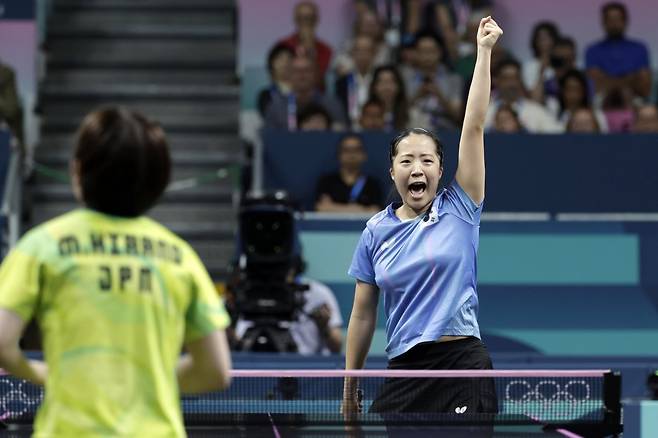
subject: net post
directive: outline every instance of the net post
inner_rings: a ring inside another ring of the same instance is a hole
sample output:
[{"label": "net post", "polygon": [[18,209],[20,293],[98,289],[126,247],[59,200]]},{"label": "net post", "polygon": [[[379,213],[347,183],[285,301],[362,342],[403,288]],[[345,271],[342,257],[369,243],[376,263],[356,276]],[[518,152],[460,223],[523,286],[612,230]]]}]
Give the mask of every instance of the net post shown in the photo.
[{"label": "net post", "polygon": [[603,375],[604,405],[604,420],[605,426],[608,432],[615,435],[623,432],[622,417],[621,390],[621,381],[622,377],[620,371],[608,371]]}]

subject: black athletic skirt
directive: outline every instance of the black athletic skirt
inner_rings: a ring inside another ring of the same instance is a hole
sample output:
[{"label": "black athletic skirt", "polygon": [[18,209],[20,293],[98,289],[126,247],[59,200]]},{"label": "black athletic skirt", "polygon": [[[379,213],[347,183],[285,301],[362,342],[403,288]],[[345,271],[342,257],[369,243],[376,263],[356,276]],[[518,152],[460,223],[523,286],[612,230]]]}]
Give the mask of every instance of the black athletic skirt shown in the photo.
[{"label": "black athletic skirt", "polygon": [[[495,414],[499,411],[494,381],[490,378],[387,378],[381,387],[379,392],[370,408],[370,412],[377,413],[443,413],[462,414],[485,413]],[[484,344],[474,336],[465,339],[443,342],[426,342],[417,345],[407,352],[390,360],[387,369],[442,370],[482,370],[493,369],[489,354]]]}]

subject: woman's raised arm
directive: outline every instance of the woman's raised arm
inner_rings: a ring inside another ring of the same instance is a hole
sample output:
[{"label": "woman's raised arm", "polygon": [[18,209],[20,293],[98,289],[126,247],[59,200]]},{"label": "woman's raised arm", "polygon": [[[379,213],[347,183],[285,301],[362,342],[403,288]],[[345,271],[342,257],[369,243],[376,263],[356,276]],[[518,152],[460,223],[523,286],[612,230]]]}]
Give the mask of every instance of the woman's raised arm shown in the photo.
[{"label": "woman's raised arm", "polygon": [[458,166],[456,175],[456,179],[459,184],[478,205],[483,201],[485,189],[484,131],[484,124],[490,97],[491,81],[491,55],[494,45],[503,32],[496,22],[490,16],[482,19],[479,25],[477,39],[477,57],[467,101],[459,148]]}]

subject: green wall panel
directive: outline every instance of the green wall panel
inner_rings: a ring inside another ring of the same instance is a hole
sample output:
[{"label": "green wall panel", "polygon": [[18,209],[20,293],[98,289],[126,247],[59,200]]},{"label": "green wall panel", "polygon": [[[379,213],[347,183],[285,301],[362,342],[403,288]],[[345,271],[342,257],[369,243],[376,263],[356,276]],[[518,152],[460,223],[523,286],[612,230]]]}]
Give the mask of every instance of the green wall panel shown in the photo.
[{"label": "green wall panel", "polygon": [[[639,239],[636,235],[592,234],[545,235],[539,234],[483,234],[481,238],[478,265],[479,284],[493,284],[580,285],[593,284],[616,285],[637,285],[639,281]],[[302,232],[301,240],[309,267],[308,275],[321,281],[330,282],[352,282],[346,273],[360,234],[353,232],[316,232]]]}]

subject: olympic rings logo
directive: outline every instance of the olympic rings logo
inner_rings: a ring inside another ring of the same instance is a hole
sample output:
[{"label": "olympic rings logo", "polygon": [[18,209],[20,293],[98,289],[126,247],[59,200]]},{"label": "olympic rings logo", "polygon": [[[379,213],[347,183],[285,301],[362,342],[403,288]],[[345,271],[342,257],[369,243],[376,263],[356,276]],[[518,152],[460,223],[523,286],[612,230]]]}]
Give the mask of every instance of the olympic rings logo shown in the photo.
[{"label": "olympic rings logo", "polygon": [[505,388],[505,400],[514,403],[537,402],[547,403],[558,402],[584,403],[590,400],[592,395],[592,389],[589,383],[584,380],[570,380],[566,382],[559,382],[555,380],[542,380],[536,383],[525,380],[513,380],[508,383]]},{"label": "olympic rings logo", "polygon": [[10,419],[18,417],[30,412],[34,412],[36,406],[41,403],[43,396],[43,391],[40,389],[35,390],[33,385],[27,382],[5,378],[0,380],[0,419]]}]

